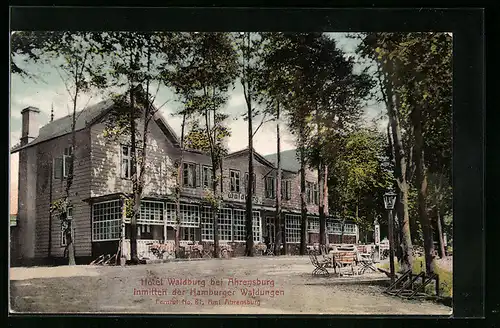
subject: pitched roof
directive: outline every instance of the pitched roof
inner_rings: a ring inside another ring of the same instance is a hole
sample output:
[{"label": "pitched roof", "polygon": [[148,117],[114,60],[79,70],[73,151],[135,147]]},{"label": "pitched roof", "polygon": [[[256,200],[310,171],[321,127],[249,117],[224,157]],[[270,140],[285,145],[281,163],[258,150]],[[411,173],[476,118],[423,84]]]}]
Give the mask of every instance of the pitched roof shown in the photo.
[{"label": "pitched roof", "polygon": [[[276,168],[275,164],[268,160],[266,157],[255,151],[255,148],[254,150],[254,156],[255,160],[256,160],[263,164],[273,168]],[[247,148],[241,150],[233,152],[225,156],[225,158],[228,158],[242,155],[248,153],[249,149]]]},{"label": "pitched roof", "polygon": [[[28,144],[23,146],[17,145],[11,151],[12,154],[20,150],[40,143],[45,141],[71,133],[72,121],[72,114],[66,116],[53,121],[40,128],[38,136],[33,141]],[[107,114],[112,108],[115,102],[111,99],[107,99],[96,104],[85,108],[76,112],[76,121],[75,130],[80,131],[93,124],[100,118]],[[154,117],[155,122],[159,125],[161,130],[176,144],[178,144],[176,134],[159,112],[157,112]]]},{"label": "pitched roof", "polygon": [[[300,169],[300,163],[298,159],[298,154],[299,156],[297,149],[291,149],[293,150],[289,150],[280,152],[280,157],[282,169],[289,171],[298,172]],[[270,162],[274,164],[272,165],[277,165],[277,154],[275,153],[274,154],[270,154],[263,156]]]}]

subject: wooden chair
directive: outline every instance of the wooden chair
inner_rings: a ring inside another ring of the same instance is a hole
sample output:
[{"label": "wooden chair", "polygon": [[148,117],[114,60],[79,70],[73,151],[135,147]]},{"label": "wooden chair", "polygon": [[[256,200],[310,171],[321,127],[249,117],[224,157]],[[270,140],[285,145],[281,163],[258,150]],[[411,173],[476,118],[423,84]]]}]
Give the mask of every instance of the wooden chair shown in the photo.
[{"label": "wooden chair", "polygon": [[309,252],[309,255],[312,265],[313,263],[314,269],[312,272],[312,275],[322,275],[329,276],[329,272],[326,268],[326,266],[328,262],[324,261],[319,261],[315,253],[313,252]]}]

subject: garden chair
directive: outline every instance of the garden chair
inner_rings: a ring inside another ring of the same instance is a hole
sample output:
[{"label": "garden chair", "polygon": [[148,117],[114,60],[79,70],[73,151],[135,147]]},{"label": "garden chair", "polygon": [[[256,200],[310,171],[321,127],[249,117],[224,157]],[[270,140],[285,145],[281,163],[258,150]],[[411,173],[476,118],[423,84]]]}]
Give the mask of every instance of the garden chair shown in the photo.
[{"label": "garden chair", "polygon": [[309,255],[312,265],[313,263],[314,269],[312,272],[312,275],[322,275],[329,276],[329,273],[326,267],[329,262],[322,260],[324,261],[319,261],[315,253],[313,252],[309,252]]}]

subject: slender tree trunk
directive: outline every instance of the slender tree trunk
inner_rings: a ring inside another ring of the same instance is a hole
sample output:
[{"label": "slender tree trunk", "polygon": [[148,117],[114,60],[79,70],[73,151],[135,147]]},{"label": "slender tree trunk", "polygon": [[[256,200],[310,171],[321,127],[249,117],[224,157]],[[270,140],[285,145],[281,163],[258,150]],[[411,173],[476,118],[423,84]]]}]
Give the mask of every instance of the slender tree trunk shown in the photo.
[{"label": "slender tree trunk", "polygon": [[[329,201],[328,194],[328,167],[325,163],[324,166],[324,177],[323,184],[318,187],[323,189],[323,213],[325,217],[325,223],[329,214],[329,210],[328,201]],[[325,227],[325,243],[327,247],[328,247],[330,243],[327,229]],[[321,211],[320,214],[321,216]]]},{"label": "slender tree trunk", "polygon": [[[280,104],[281,103],[277,102],[277,112],[276,116],[277,120],[276,128],[277,144],[277,168],[276,191],[276,203],[275,226],[275,232],[274,255],[280,255],[281,253],[282,235],[281,231],[282,221],[282,201],[281,194],[282,174],[281,151],[280,119]],[[283,240],[285,251],[284,249],[286,255],[286,240]]]},{"label": "slender tree trunk", "polygon": [[248,155],[248,177],[246,189],[246,243],[245,256],[253,257],[253,231],[252,227],[253,219],[253,196],[252,192],[254,167],[253,164],[253,137],[252,114],[251,101],[250,97],[247,97],[248,121],[248,146],[249,150]]},{"label": "slender tree trunk", "polygon": [[424,144],[422,132],[421,110],[418,106],[414,106],[412,113],[412,122],[414,127],[415,139],[415,152],[416,172],[416,176],[418,188],[418,207],[419,219],[422,226],[424,238],[424,244],[426,267],[426,274],[433,273],[435,268],[433,235],[431,223],[428,217],[427,212],[426,200],[427,196],[427,171],[425,166],[423,146]]},{"label": "slender tree trunk", "polygon": [[[320,246],[326,246],[327,241],[326,236],[326,224],[325,207],[324,190],[323,185],[324,187],[324,181],[325,177],[324,172],[324,166],[322,162],[318,165],[318,181],[319,203],[318,201],[319,222]],[[324,248],[320,247],[321,251]]]},{"label": "slender tree trunk", "polygon": [[385,97],[386,105],[388,110],[389,122],[391,129],[394,151],[394,161],[395,159],[394,173],[401,195],[400,203],[403,209],[402,225],[401,226],[403,238],[402,240],[403,250],[401,265],[401,269],[405,271],[412,269],[413,257],[413,250],[410,231],[408,205],[408,185],[406,179],[406,160],[403,148],[399,120],[397,116],[397,111],[395,102],[392,81],[387,79],[384,81]]},{"label": "slender tree trunk", "polygon": [[183,113],[182,123],[181,128],[180,153],[177,170],[177,177],[176,200],[176,224],[174,241],[175,245],[175,256],[178,257],[180,250],[180,235],[181,213],[181,197],[182,193],[183,173],[183,167],[184,145],[185,130],[186,118],[186,113]]},{"label": "slender tree trunk", "polygon": [[305,167],[306,165],[305,160],[305,156],[304,133],[302,130],[299,137],[301,140],[301,145],[299,150],[300,152],[300,174],[301,196],[301,223],[300,228],[301,226],[300,249],[300,255],[306,255],[306,244],[307,222],[307,214],[306,191],[306,186]]},{"label": "slender tree trunk", "polygon": [[[213,136],[211,131],[211,127],[209,123],[209,119],[210,111],[206,109],[205,114],[205,120],[206,132],[209,140],[210,148],[210,152],[212,167],[212,190],[213,194],[212,207],[213,231],[214,237],[214,258],[219,258],[219,236],[218,221],[218,217],[220,206],[220,195],[218,187],[219,178],[217,175],[217,169],[219,168],[221,173],[220,177],[221,191],[222,194],[223,175],[222,177],[222,160],[216,152],[215,149],[215,136]],[[215,108],[214,111],[214,125],[216,124],[215,119]]]},{"label": "slender tree trunk", "polygon": [[444,241],[443,236],[443,232],[441,222],[440,211],[438,207],[436,210],[436,223],[438,236],[439,246],[439,250],[438,248],[440,258],[444,258],[446,255]]},{"label": "slender tree trunk", "polygon": [[[219,208],[218,203],[219,201],[217,179],[218,180],[216,172],[217,172],[217,165],[216,161],[212,160],[212,168],[213,166],[212,173],[213,175],[212,188],[214,199],[217,205],[212,204],[213,231],[214,237],[214,255],[213,253],[214,258],[219,258],[219,237],[218,220]],[[222,185],[222,180],[221,183]]]},{"label": "slender tree trunk", "polygon": [[136,146],[136,132],[135,109],[134,92],[133,87],[130,91],[130,105],[129,114],[131,134],[131,146],[132,164],[136,169],[133,171],[131,171],[132,175],[133,195],[133,207],[132,216],[130,219],[131,234],[130,235],[130,249],[131,263],[135,264],[139,263],[137,252],[137,218],[139,213],[140,205],[140,195],[138,191],[139,186],[138,185],[137,165]]},{"label": "slender tree trunk", "polygon": [[252,229],[253,217],[253,195],[252,190],[254,177],[253,176],[254,171],[253,162],[254,153],[253,144],[253,118],[251,86],[248,76],[250,66],[249,62],[250,58],[250,33],[245,33],[244,43],[246,42],[247,52],[243,51],[243,76],[242,83],[244,91],[244,94],[247,106],[248,124],[247,126],[248,130],[248,147],[249,151],[248,156],[248,175],[246,195],[246,243],[245,256],[253,257],[254,253],[253,228]]},{"label": "slender tree trunk", "polygon": [[[78,87],[76,87],[75,94],[73,98],[73,110],[72,114],[71,137],[71,144],[72,150],[69,159],[69,170],[66,182],[66,200],[70,205],[70,192],[73,181],[74,175],[74,163],[76,148],[76,119],[77,101],[79,92]],[[65,233],[67,245],[66,248],[68,252],[68,265],[74,265],[76,264],[74,244],[72,231],[73,229],[73,220],[67,220],[67,215],[66,218],[67,223]],[[78,78],[75,78],[76,82],[78,82]]]}]

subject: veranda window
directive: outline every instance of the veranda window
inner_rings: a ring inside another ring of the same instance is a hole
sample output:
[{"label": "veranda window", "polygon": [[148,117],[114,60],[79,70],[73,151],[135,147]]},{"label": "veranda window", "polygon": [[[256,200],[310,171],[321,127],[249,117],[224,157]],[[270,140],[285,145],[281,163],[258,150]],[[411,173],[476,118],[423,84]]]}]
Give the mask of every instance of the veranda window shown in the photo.
[{"label": "veranda window", "polygon": [[[200,225],[200,217],[199,206],[190,204],[180,204],[180,227],[193,227],[198,228]],[[166,215],[167,225],[174,226],[177,224],[176,219],[176,205],[173,203],[166,203]]]},{"label": "veranda window", "polygon": [[354,224],[345,224],[344,227],[344,232],[348,234],[355,234],[356,232],[356,225]]},{"label": "veranda window", "polygon": [[253,241],[256,242],[260,242],[262,238],[260,237],[262,236],[261,221],[260,212],[258,211],[253,211],[252,215],[253,219],[252,225],[253,237]]},{"label": "veranda window", "polygon": [[219,240],[227,242],[232,241],[232,209],[228,208],[224,208],[220,210],[219,215],[218,221],[219,235]]},{"label": "veranda window", "polygon": [[300,215],[292,214],[286,214],[285,217],[285,239],[287,243],[299,243],[300,241],[300,220],[301,216]]},{"label": "veranda window", "polygon": [[201,207],[200,211],[201,227],[201,233],[202,241],[213,241],[214,239],[213,228],[213,224],[212,211],[210,207]]},{"label": "veranda window", "polygon": [[[163,225],[164,207],[164,203],[156,201],[146,201],[142,200],[140,208],[140,216],[137,223],[140,224],[152,224]],[[129,219],[126,220],[129,221]]]},{"label": "veranda window", "polygon": [[331,234],[339,234],[342,232],[341,228],[341,224],[339,222],[333,221],[327,221],[327,232]]},{"label": "veranda window", "polygon": [[236,241],[245,241],[246,239],[246,231],[245,226],[246,216],[246,212],[245,210],[241,210],[235,209],[233,213],[233,240]]},{"label": "veranda window", "polygon": [[320,230],[320,225],[319,218],[317,217],[308,217],[308,232],[319,232]]},{"label": "veranda window", "polygon": [[113,200],[111,201],[96,203],[92,205],[92,241],[99,241],[116,240],[120,239],[121,233],[122,209],[121,200]]}]

